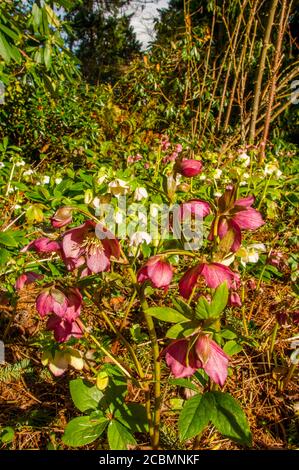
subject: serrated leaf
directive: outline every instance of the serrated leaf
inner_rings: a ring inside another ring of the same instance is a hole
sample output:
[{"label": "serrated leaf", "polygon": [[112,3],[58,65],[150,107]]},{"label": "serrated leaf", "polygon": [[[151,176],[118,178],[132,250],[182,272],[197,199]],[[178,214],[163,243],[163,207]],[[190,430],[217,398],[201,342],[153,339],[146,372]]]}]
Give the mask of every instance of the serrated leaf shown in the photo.
[{"label": "serrated leaf", "polygon": [[147,314],[156,318],[163,321],[171,323],[178,323],[183,322],[188,320],[188,318],[187,318],[179,312],[171,308],[167,307],[153,307],[146,310]]},{"label": "serrated leaf", "polygon": [[213,398],[208,395],[210,394],[200,395],[199,394],[186,401],[186,402],[180,415],[178,424],[179,430],[180,439],[185,440],[189,439],[197,435],[203,431],[210,421],[213,410],[214,404]]},{"label": "serrated leaf", "polygon": [[69,446],[74,447],[80,447],[90,443],[97,439],[104,431],[107,426],[109,421],[105,416],[94,418],[87,416],[83,416],[72,419],[66,426],[65,432],[62,438],[63,443]]},{"label": "serrated leaf", "polygon": [[208,319],[210,316],[210,305],[204,296],[200,297],[195,308],[196,319],[202,319],[200,320]]},{"label": "serrated leaf", "polygon": [[103,393],[95,386],[91,386],[85,383],[81,378],[70,381],[70,391],[72,399],[76,407],[82,412],[89,410],[97,410],[99,403],[103,396]]},{"label": "serrated leaf", "polygon": [[213,396],[215,403],[214,411],[211,418],[211,421],[221,434],[239,443],[247,446],[251,446],[252,440],[250,429],[247,420],[246,416],[239,404],[230,394],[221,392],[209,392],[207,395]]},{"label": "serrated leaf", "polygon": [[109,446],[111,450],[128,450],[128,445],[136,445],[136,442],[132,434],[128,431],[126,427],[119,422],[114,420],[109,423],[108,430],[108,440]]},{"label": "serrated leaf", "polygon": [[210,306],[210,310],[213,318],[218,317],[227,305],[229,292],[226,280],[225,282],[224,282],[220,285],[217,288],[213,296],[212,302],[211,302]]}]

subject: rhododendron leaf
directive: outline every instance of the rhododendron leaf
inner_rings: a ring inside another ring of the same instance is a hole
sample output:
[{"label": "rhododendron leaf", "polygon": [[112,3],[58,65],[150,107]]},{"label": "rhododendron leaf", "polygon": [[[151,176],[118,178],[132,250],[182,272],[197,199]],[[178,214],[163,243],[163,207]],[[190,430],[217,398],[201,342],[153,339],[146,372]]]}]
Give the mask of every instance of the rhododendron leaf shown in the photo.
[{"label": "rhododendron leaf", "polygon": [[178,323],[172,326],[167,330],[166,335],[167,338],[175,339],[182,338],[186,337],[193,333],[194,329],[199,326],[198,325],[197,323],[189,321],[186,322]]},{"label": "rhododendron leaf", "polygon": [[211,420],[214,425],[222,435],[231,439],[243,445],[251,446],[252,440],[250,429],[247,420],[246,416],[239,404],[230,394],[221,392],[210,392],[206,395],[213,397],[215,405],[212,413]]},{"label": "rhododendron leaf", "polygon": [[99,416],[95,418],[88,416],[83,416],[72,419],[66,426],[65,432],[62,438],[63,443],[69,446],[74,447],[78,447],[83,446],[92,442],[95,440],[103,433],[109,422],[109,420],[104,416]]},{"label": "rhododendron leaf", "polygon": [[228,300],[229,291],[228,288],[227,283],[226,281],[217,287],[212,300],[210,307],[211,316],[214,317],[218,317],[226,307]]},{"label": "rhododendron leaf", "polygon": [[140,432],[145,433],[148,429],[147,415],[145,407],[140,404],[136,403],[124,403],[121,407],[116,410],[114,414],[114,417],[125,426],[130,429],[131,432]]},{"label": "rhododendron leaf", "polygon": [[231,340],[227,342],[223,348],[223,351],[230,356],[231,356],[240,352],[240,351],[244,348],[234,340]]},{"label": "rhododendron leaf", "polygon": [[211,419],[212,414],[214,405],[214,400],[207,394],[203,395],[199,394],[191,398],[192,399],[187,400],[180,415],[178,424],[179,430],[180,439],[185,440],[189,439],[201,433],[208,424]]},{"label": "rhododendron leaf", "polygon": [[103,396],[103,393],[95,386],[91,386],[89,385],[81,379],[77,379],[70,381],[70,391],[72,399],[76,407],[82,412],[89,410],[97,410],[99,403]]},{"label": "rhododendron leaf", "polygon": [[171,308],[167,307],[153,307],[146,310],[147,314],[156,318],[163,321],[171,323],[178,323],[189,320],[188,319],[188,318],[177,311]]},{"label": "rhododendron leaf", "polygon": [[128,450],[128,445],[136,445],[136,442],[133,436],[120,422],[114,420],[109,423],[108,430],[108,440],[109,446],[111,450]]}]

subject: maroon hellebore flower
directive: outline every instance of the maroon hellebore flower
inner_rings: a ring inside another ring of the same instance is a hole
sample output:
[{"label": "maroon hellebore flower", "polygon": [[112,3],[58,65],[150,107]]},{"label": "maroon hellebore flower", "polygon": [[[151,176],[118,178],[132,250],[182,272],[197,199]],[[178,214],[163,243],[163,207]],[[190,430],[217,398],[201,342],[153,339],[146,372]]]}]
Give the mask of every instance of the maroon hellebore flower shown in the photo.
[{"label": "maroon hellebore flower", "polygon": [[242,303],[239,294],[236,292],[231,292],[229,296],[229,298],[228,302],[230,306],[235,307],[241,307],[242,305]]},{"label": "maroon hellebore flower", "polygon": [[118,240],[114,236],[114,235],[102,226],[88,219],[85,223],[78,227],[69,230],[63,235],[62,246],[62,258],[66,265],[69,271],[86,264],[91,273],[97,273],[109,270],[110,266],[110,261],[111,255],[118,259],[120,255],[120,248]]},{"label": "maroon hellebore flower", "polygon": [[219,263],[201,263],[187,270],[179,282],[179,291],[181,295],[185,298],[189,298],[195,285],[196,285],[198,278],[200,275],[204,277],[207,285],[211,288],[216,288],[226,280],[229,288],[238,286],[240,280],[239,275],[230,270],[230,268]]},{"label": "maroon hellebore flower", "polygon": [[49,289],[44,289],[39,295],[36,300],[36,306],[37,310],[42,318],[50,313],[54,313],[62,318],[66,312],[68,305],[67,299],[65,295],[62,291],[55,288],[51,288]]},{"label": "maroon hellebore flower", "polygon": [[144,266],[140,268],[137,274],[137,279],[140,284],[147,280],[150,280],[153,286],[157,288],[162,288],[167,289],[171,282],[173,275],[173,269],[170,263],[166,261],[159,255],[153,257],[148,260]]},{"label": "maroon hellebore flower", "polygon": [[56,315],[51,315],[47,322],[47,329],[54,332],[54,337],[56,341],[61,343],[66,341],[72,337],[78,338],[82,337],[83,333],[82,329],[76,321],[70,321],[60,317]]},{"label": "maroon hellebore flower", "polygon": [[32,249],[38,253],[49,252],[59,252],[61,248],[60,244],[56,241],[54,240],[50,240],[50,239],[46,237],[42,237],[32,241],[27,245],[20,250],[21,252],[25,252]]},{"label": "maroon hellebore flower", "polygon": [[186,177],[193,177],[198,175],[202,170],[202,164],[200,161],[193,159],[184,159],[180,161],[177,161],[176,166],[176,168],[177,172]]},{"label": "maroon hellebore flower", "polygon": [[210,212],[210,207],[208,203],[204,201],[198,199],[194,199],[186,202],[183,202],[180,206],[181,217],[183,221],[186,216],[192,217],[193,215],[195,218],[199,218],[201,219],[207,216]]},{"label": "maroon hellebore flower", "polygon": [[21,290],[26,285],[33,283],[37,280],[39,280],[43,278],[43,275],[35,273],[36,272],[28,272],[21,274],[17,279],[14,287],[15,287],[16,290]]},{"label": "maroon hellebore flower", "polygon": [[165,350],[165,359],[167,364],[170,368],[173,375],[177,378],[188,377],[194,374],[197,369],[202,368],[213,381],[221,386],[223,386],[227,377],[227,373],[229,358],[219,346],[207,334],[200,334],[191,348],[190,347],[190,339],[182,339],[172,342]]}]

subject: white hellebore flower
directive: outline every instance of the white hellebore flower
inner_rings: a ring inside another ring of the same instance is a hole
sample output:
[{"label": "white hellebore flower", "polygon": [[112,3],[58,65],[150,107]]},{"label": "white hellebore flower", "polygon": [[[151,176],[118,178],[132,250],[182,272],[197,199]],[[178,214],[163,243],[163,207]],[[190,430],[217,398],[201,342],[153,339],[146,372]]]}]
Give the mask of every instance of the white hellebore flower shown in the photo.
[{"label": "white hellebore flower", "polygon": [[147,199],[148,197],[148,193],[146,189],[147,188],[141,187],[137,187],[134,194],[134,200],[137,201],[141,201],[143,199]]},{"label": "white hellebore flower", "polygon": [[150,234],[144,231],[138,231],[134,233],[133,233],[130,240],[130,246],[137,246],[145,242],[148,244],[152,241],[152,238]]},{"label": "white hellebore flower", "polygon": [[58,177],[55,179],[55,184],[57,184],[57,185],[61,183],[62,182],[62,178]]},{"label": "white hellebore flower", "polygon": [[243,165],[241,166],[248,167],[250,164],[250,156],[245,153],[247,152],[242,152],[239,156],[237,160]]},{"label": "white hellebore flower", "polygon": [[128,184],[124,181],[120,179],[117,179],[109,183],[108,188],[109,186],[109,192],[113,195],[117,197],[121,196],[126,194],[130,188]]},{"label": "white hellebore flower", "polygon": [[45,184],[49,184],[50,180],[50,176],[46,175],[42,178],[42,183]]},{"label": "white hellebore flower", "polygon": [[257,263],[259,259],[259,254],[266,251],[266,246],[262,243],[256,243],[258,244],[253,244],[249,245],[246,247],[242,247],[238,250],[236,254],[241,258],[240,263],[245,267],[247,263],[251,262],[252,263]]}]

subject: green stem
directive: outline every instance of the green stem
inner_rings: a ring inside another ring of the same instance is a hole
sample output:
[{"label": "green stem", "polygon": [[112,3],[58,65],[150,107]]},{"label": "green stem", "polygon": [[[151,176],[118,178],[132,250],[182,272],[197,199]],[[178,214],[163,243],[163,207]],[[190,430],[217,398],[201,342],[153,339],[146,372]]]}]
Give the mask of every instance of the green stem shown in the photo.
[{"label": "green stem", "polygon": [[276,339],[279,326],[279,324],[280,323],[276,322],[271,335],[271,341],[269,351],[270,358],[273,353],[274,348]]},{"label": "green stem", "polygon": [[85,330],[86,335],[88,335],[92,340],[104,354],[112,360],[112,361],[128,378],[133,379],[131,375],[118,361],[110,352],[105,349],[93,335],[89,333]]}]

